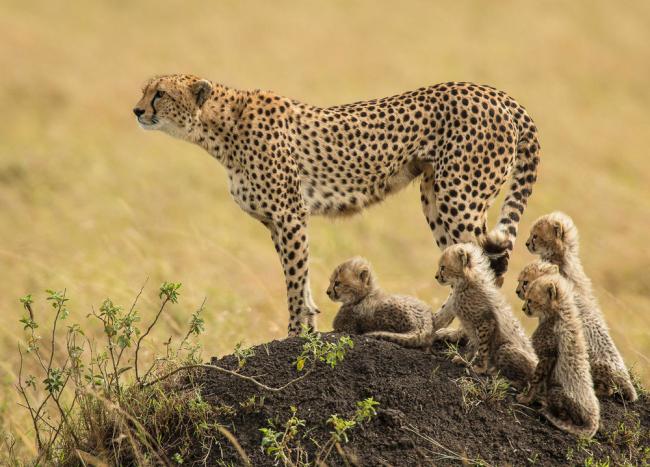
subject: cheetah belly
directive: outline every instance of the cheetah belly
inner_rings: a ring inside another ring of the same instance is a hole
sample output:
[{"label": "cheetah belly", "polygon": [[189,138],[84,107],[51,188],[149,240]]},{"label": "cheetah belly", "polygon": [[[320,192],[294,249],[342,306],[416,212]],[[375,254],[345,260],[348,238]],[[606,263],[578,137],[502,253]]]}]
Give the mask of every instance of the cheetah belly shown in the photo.
[{"label": "cheetah belly", "polygon": [[312,215],[323,215],[335,217],[355,214],[367,207],[382,200],[387,196],[402,189],[417,177],[421,172],[415,168],[415,163],[408,163],[392,173],[381,174],[373,184],[368,176],[362,177],[354,175],[346,178],[342,177],[338,180],[315,180],[311,177],[304,176],[302,180],[302,195]]}]

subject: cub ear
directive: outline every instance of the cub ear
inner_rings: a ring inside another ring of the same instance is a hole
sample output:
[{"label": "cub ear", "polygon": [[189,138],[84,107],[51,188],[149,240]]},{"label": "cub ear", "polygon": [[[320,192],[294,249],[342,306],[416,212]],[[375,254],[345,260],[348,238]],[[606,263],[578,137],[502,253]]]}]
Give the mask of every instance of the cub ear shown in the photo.
[{"label": "cub ear", "polygon": [[549,299],[553,301],[557,299],[557,288],[555,283],[552,282],[548,284],[547,288],[547,292]]},{"label": "cub ear", "polygon": [[464,269],[466,267],[470,265],[470,259],[469,254],[466,250],[462,249],[461,249],[458,254],[459,259]]},{"label": "cub ear", "polygon": [[190,85],[190,90],[195,99],[196,103],[199,108],[202,107],[205,102],[208,98],[212,90],[212,84],[208,81],[204,79],[195,82]]},{"label": "cub ear", "polygon": [[553,223],[553,227],[556,238],[562,239],[564,234],[564,230],[562,224],[557,221]]},{"label": "cub ear", "polygon": [[362,283],[367,285],[369,283],[370,277],[370,273],[369,269],[365,268],[363,268],[359,273],[359,278],[362,282]]},{"label": "cub ear", "polygon": [[559,274],[559,266],[556,264],[552,264],[551,267],[551,273],[554,274]]}]

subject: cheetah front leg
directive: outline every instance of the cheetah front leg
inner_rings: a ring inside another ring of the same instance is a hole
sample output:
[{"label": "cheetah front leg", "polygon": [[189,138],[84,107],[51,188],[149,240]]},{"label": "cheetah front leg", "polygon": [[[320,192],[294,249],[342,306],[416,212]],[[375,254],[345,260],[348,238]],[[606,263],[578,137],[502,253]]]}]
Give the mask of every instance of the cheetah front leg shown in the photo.
[{"label": "cheetah front leg", "polygon": [[495,323],[492,321],[481,322],[477,327],[477,340],[475,361],[472,364],[472,368],[477,375],[485,374],[488,370],[490,362],[490,346],[495,330]]},{"label": "cheetah front leg", "polygon": [[[437,202],[434,190],[434,170],[432,165],[428,164],[423,167],[422,178],[420,185],[420,198],[423,213],[432,232],[435,241],[438,247],[442,250],[453,243],[451,237],[447,232],[443,223],[437,206]],[[453,322],[455,315],[453,309],[447,305],[451,297],[451,292],[448,298],[438,311],[434,314],[433,321],[433,328],[435,332],[434,340],[443,340],[449,342],[459,342],[463,340],[467,337],[466,332],[460,327],[457,329],[450,329],[446,328]]]},{"label": "cheetah front leg", "polygon": [[318,311],[313,301],[309,284],[308,255],[307,214],[297,215],[293,213],[278,215],[271,223],[265,223],[269,228],[285,274],[289,315],[288,336],[298,336],[302,331],[302,326],[306,325],[315,329],[315,315]]}]

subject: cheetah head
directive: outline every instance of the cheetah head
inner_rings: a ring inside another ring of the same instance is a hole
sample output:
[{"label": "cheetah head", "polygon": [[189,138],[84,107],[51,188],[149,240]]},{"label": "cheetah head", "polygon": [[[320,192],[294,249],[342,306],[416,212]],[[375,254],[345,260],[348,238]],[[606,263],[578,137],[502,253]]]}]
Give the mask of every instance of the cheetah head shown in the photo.
[{"label": "cheetah head", "polygon": [[210,81],[189,75],[168,75],[151,78],[143,87],[143,95],[133,110],[139,124],[144,130],[159,130],[179,138],[186,139],[190,128],[198,123],[198,117],[204,104],[212,94],[213,85]]},{"label": "cheetah head", "polygon": [[562,259],[567,252],[575,251],[577,254],[578,240],[577,230],[571,218],[565,214],[560,212],[554,212],[541,217],[533,224],[526,246],[531,253],[539,255],[546,260],[556,262]]},{"label": "cheetah head", "polygon": [[530,284],[538,278],[542,276],[553,274],[558,274],[559,270],[558,266],[552,263],[541,260],[535,260],[524,267],[519,274],[518,279],[518,284],[516,290],[517,296],[524,301],[526,292]]},{"label": "cheetah head", "polygon": [[449,246],[443,252],[439,260],[439,266],[435,278],[442,285],[453,285],[462,280],[484,278],[494,282],[494,275],[490,268],[489,262],[488,258],[484,255],[483,249],[477,245],[472,243],[463,243]]},{"label": "cheetah head", "polygon": [[568,284],[565,279],[558,274],[540,276],[539,278],[532,282],[525,294],[525,300],[522,310],[528,316],[543,319],[559,312],[563,302],[569,293]]},{"label": "cheetah head", "polygon": [[376,288],[374,277],[369,263],[366,259],[359,257],[355,257],[339,265],[334,271],[331,276],[327,294],[331,300],[345,304],[358,302],[365,297]]}]

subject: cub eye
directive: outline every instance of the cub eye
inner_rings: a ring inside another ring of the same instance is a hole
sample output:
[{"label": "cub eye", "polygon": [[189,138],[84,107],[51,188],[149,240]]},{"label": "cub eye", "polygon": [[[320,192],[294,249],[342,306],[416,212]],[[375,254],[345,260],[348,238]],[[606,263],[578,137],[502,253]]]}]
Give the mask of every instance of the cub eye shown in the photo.
[{"label": "cub eye", "polygon": [[155,96],[155,98],[161,98],[165,93],[165,92],[161,90],[157,90]]},{"label": "cub eye", "polygon": [[334,282],[334,287],[338,287],[340,284],[341,283],[337,280],[335,281]]},{"label": "cub eye", "polygon": [[523,280],[525,281],[522,281],[523,286],[527,286],[528,285],[528,281],[527,280]]},{"label": "cub eye", "polygon": [[445,267],[446,266],[442,265],[441,264],[440,269],[441,272],[444,271]]}]

